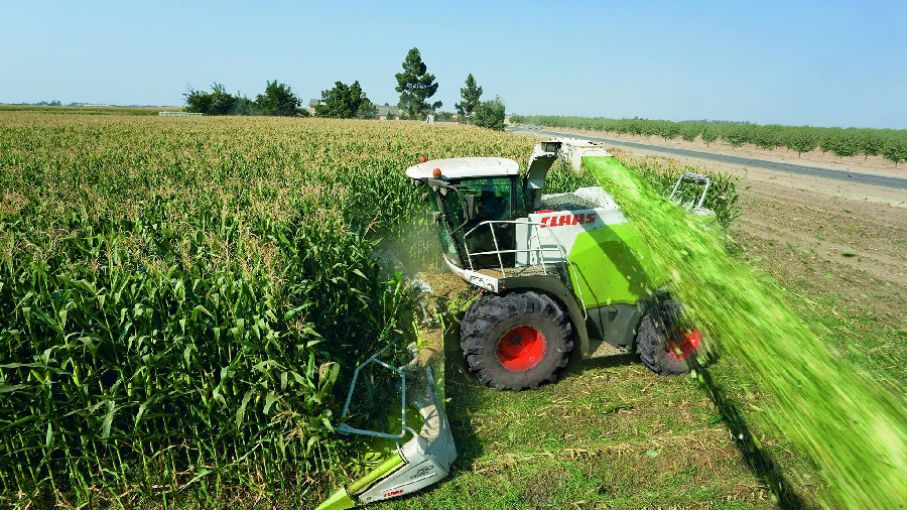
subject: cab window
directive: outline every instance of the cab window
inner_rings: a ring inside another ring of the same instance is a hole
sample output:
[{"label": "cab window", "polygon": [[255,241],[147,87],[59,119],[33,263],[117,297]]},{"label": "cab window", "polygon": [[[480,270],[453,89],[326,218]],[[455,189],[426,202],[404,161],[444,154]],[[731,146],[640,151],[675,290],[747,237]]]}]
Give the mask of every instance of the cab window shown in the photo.
[{"label": "cab window", "polygon": [[512,189],[511,180],[505,176],[499,178],[471,179],[456,183],[459,193],[449,193],[446,198],[449,204],[449,213],[453,213],[452,218],[456,218],[456,226],[462,225],[465,219],[463,208],[469,209],[471,219],[465,227],[467,230],[486,220],[512,220]]}]

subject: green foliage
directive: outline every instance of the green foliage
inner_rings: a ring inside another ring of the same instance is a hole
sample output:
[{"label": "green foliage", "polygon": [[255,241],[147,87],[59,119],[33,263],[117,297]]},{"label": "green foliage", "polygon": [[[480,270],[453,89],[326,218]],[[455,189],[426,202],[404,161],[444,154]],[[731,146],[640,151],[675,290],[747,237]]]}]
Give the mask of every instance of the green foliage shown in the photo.
[{"label": "green foliage", "polygon": [[784,141],[784,145],[788,148],[797,152],[798,158],[802,153],[814,150],[818,145],[818,141],[813,131],[808,128],[794,128],[787,131]]},{"label": "green foliage", "polygon": [[832,153],[839,157],[853,156],[858,153],[859,147],[858,140],[846,133],[844,133],[839,130],[835,131],[824,137],[820,143],[820,147],[823,151]]},{"label": "green foliage", "polygon": [[378,113],[378,109],[376,105],[366,98],[363,92],[359,107],[356,112],[356,118],[363,119],[373,119],[377,117]]},{"label": "green foliage", "polygon": [[316,106],[316,114],[323,117],[372,119],[377,117],[378,108],[368,99],[357,80],[351,86],[338,81],[333,88],[322,92],[322,103]]},{"label": "green foliage", "polygon": [[513,116],[513,122],[551,127],[564,127],[605,131],[623,134],[643,136],[658,136],[668,139],[681,135],[685,140],[693,140],[697,134],[707,144],[720,139],[735,147],[749,144],[768,150],[784,146],[801,154],[819,147],[840,157],[847,157],[861,154],[865,156],[879,155],[886,146],[896,146],[903,141],[907,141],[907,130],[840,128],[823,128],[804,126],[759,125],[746,123],[710,122],[677,122],[643,119],[618,119],[558,116]]},{"label": "green foliage", "polygon": [[415,47],[410,49],[402,65],[404,71],[395,75],[398,84],[395,90],[401,95],[398,105],[401,110],[401,114],[411,119],[419,119],[429,111],[440,108],[442,104],[439,100],[430,105],[425,101],[436,94],[438,86],[434,76],[427,72],[427,67],[422,60],[419,50]]},{"label": "green foliage", "polygon": [[284,116],[288,116],[307,115],[307,112],[300,107],[301,103],[300,99],[294,95],[291,89],[287,84],[280,83],[276,80],[267,82],[264,93],[258,95],[255,101],[255,105],[261,115]]},{"label": "green foliage", "polygon": [[483,102],[478,105],[473,116],[473,124],[477,126],[495,130],[504,130],[505,106],[503,102],[499,97],[495,97],[495,99]]},{"label": "green foliage", "polygon": [[903,139],[889,139],[881,150],[881,154],[887,159],[893,162],[896,166],[903,161],[907,161],[907,140]]},{"label": "green foliage", "polygon": [[186,102],[186,111],[194,113],[202,113],[206,115],[233,115],[238,109],[248,105],[241,103],[239,94],[235,95],[228,93],[223,85],[215,82],[211,88],[211,92],[206,92],[198,90],[191,90],[184,95]]},{"label": "green foliage", "polygon": [[234,95],[227,92],[224,86],[218,83],[213,84],[210,92],[191,90],[185,94],[186,106],[185,111],[210,115],[256,115],[285,116],[308,115],[305,111],[300,108],[300,101],[292,92],[290,86],[275,81],[268,81],[264,92],[253,101],[238,93]]},{"label": "green foliage", "polygon": [[665,140],[671,140],[676,138],[680,135],[681,131],[681,127],[676,123],[664,123],[660,128],[658,134],[660,136]]},{"label": "green foliage", "polygon": [[694,141],[699,134],[698,128],[694,125],[683,125],[680,129],[680,135],[683,140],[690,142]]},{"label": "green foliage", "polygon": [[765,150],[772,150],[782,145],[783,145],[781,127],[777,125],[768,125],[748,136],[746,141],[755,145]]},{"label": "green foliage", "polygon": [[734,126],[726,132],[723,137],[732,147],[738,147],[749,141],[749,132],[747,128],[743,126]]},{"label": "green foliage", "polygon": [[483,91],[482,87],[478,86],[472,74],[469,73],[466,78],[464,87],[460,89],[462,101],[454,105],[459,115],[468,118],[472,116],[473,112],[479,105]]},{"label": "green foliage", "polygon": [[876,136],[872,133],[867,131],[861,131],[857,136],[858,152],[864,155],[864,157],[879,155],[885,145],[885,140]]}]

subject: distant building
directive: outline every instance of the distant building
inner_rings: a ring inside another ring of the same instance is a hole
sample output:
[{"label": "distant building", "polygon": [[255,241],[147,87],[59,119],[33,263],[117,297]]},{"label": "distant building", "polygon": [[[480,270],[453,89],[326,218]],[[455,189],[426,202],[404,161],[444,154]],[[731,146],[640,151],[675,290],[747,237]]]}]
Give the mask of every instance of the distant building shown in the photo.
[{"label": "distant building", "polygon": [[306,109],[310,115],[315,115],[316,111],[315,111],[317,106],[323,104],[325,104],[323,100],[321,99],[310,99],[308,103],[308,107]]},{"label": "distant building", "polygon": [[400,120],[400,109],[395,106],[378,106],[377,118],[383,120],[387,118],[389,112],[392,120]]}]

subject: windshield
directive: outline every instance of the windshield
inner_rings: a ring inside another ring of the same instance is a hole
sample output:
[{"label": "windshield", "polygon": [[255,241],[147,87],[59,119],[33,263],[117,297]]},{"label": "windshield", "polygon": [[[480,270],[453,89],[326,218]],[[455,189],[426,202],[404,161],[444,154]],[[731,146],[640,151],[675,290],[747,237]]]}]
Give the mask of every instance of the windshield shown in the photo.
[{"label": "windshield", "polygon": [[[457,193],[448,193],[444,198],[451,223],[454,228],[464,225],[464,232],[469,230],[483,221],[492,220],[508,220],[512,218],[511,211],[511,180],[505,176],[498,178],[472,179],[454,183],[457,188]],[[466,221],[466,214],[467,210],[469,214],[469,221]]]}]

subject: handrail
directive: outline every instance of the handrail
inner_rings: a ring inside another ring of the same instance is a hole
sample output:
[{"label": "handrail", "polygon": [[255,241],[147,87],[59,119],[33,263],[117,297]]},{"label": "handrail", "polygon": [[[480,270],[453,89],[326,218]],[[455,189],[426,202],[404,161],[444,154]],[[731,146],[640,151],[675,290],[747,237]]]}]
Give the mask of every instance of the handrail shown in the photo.
[{"label": "handrail", "polygon": [[[463,234],[464,243],[467,259],[470,265],[470,269],[475,270],[472,258],[479,255],[497,255],[499,264],[499,270],[502,275],[506,274],[504,268],[503,260],[500,255],[503,253],[537,253],[543,267],[547,270],[547,262],[545,258],[544,252],[556,251],[566,261],[567,255],[557,237],[552,231],[551,235],[555,238],[556,247],[542,248],[540,240],[535,249],[529,248],[523,249],[501,250],[493,227],[497,224],[506,224],[536,226],[541,226],[540,223],[527,220],[484,220]],[[470,235],[479,229],[487,226],[491,232],[493,241],[495,246],[495,250],[482,252],[470,253],[467,241]],[[538,233],[536,228],[535,238],[538,239]]]},{"label": "handrail", "polygon": [[[584,318],[588,318],[588,313],[581,287],[575,280],[574,270],[566,252],[556,233],[552,229],[547,233],[554,238],[555,247],[543,247],[540,237],[540,227],[544,227],[541,223],[527,220],[484,220],[463,234],[465,255],[471,270],[475,270],[472,257],[484,255],[496,255],[499,263],[499,270],[502,276],[506,276],[502,254],[507,253],[536,253],[541,266],[547,273],[549,264],[544,253],[553,251],[560,255],[561,263],[565,267],[570,286],[577,289],[577,293],[584,312]],[[501,249],[493,226],[498,224],[528,225],[536,227],[528,239],[527,249]],[[472,233],[485,226],[491,231],[495,251],[470,252],[467,240]],[[533,238],[536,242],[536,248],[531,248]]]}]

